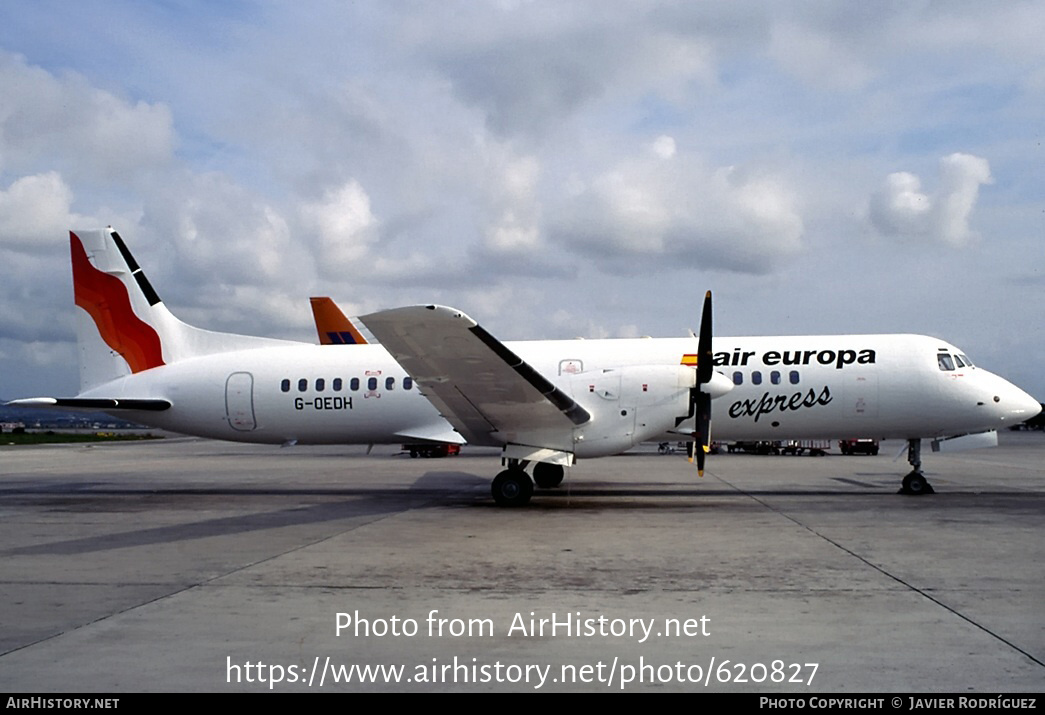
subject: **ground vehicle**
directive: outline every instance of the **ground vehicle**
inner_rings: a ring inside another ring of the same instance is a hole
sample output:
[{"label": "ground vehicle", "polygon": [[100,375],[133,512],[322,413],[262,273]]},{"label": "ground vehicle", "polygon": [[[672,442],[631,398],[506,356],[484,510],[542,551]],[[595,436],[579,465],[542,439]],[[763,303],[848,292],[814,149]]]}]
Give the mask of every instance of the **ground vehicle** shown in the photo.
[{"label": "ground vehicle", "polygon": [[747,453],[765,455],[772,454],[779,455],[781,452],[781,443],[778,441],[740,441],[729,443],[727,449],[730,454],[738,451]]},{"label": "ground vehicle", "polygon": [[879,442],[875,439],[850,439],[839,441],[839,447],[843,455],[862,454],[877,455],[879,451]]},{"label": "ground vehicle", "polygon": [[460,453],[460,445],[456,444],[442,443],[412,443],[402,445],[402,450],[410,453],[411,458],[423,457],[428,458],[454,456]]},{"label": "ground vehicle", "polygon": [[808,451],[810,456],[824,456],[830,447],[830,442],[827,440],[789,440],[781,443],[781,453],[800,456]]}]

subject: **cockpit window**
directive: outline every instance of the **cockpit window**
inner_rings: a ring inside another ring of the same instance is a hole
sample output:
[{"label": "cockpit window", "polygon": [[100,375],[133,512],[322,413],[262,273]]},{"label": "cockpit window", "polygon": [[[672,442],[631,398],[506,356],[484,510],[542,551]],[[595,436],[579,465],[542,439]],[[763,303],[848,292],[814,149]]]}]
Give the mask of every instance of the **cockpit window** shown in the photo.
[{"label": "cockpit window", "polygon": [[943,371],[953,371],[955,368],[954,363],[950,355],[946,353],[938,353],[938,359],[939,369]]},{"label": "cockpit window", "polygon": [[962,354],[961,354],[957,357],[960,357],[967,367],[974,367],[973,363],[971,361],[966,355]]},{"label": "cockpit window", "polygon": [[966,366],[962,359],[961,355],[957,354],[954,357],[957,368],[962,368]]}]

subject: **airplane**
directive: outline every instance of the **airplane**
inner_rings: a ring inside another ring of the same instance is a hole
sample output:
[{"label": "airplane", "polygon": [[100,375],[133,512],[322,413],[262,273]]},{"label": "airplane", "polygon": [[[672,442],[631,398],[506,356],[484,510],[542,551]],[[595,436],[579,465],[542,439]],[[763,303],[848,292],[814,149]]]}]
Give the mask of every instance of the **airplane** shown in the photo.
[{"label": "airplane", "polygon": [[1042,406],[1024,391],[973,363],[957,347],[934,337],[901,334],[873,335],[711,337],[711,293],[706,294],[697,337],[501,342],[460,310],[438,305],[409,306],[376,312],[358,318],[376,340],[345,350],[301,342],[214,332],[180,322],[165,306],[120,236],[110,228],[70,232],[81,388],[76,396],[14,399],[9,405],[105,411],[154,427],[209,438],[271,444],[372,444],[427,441],[500,447],[503,468],[490,488],[497,505],[511,507],[528,504],[535,488],[555,488],[576,460],[617,454],[643,442],[686,438],[701,475],[710,441],[711,405],[717,402],[716,437],[729,440],[826,439],[856,436],[906,440],[911,472],[903,478],[901,493],[922,494],[933,491],[921,468],[921,440],[931,438],[933,449],[997,445],[997,429],[1037,416]]},{"label": "airplane", "polygon": [[325,297],[310,297],[310,302],[320,343],[324,345],[352,345],[365,344],[369,342],[351,320],[345,316],[331,298]]}]

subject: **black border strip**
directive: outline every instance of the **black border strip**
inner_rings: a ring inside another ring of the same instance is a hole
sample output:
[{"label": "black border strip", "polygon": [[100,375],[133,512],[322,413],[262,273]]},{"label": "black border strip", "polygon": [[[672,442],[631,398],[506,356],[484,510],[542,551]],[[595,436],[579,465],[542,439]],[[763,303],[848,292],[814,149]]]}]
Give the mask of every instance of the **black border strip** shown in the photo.
[{"label": "black border strip", "polygon": [[111,230],[111,235],[132,274],[147,300],[150,306],[152,306],[162,302],[158,295],[120,236],[117,232]]}]

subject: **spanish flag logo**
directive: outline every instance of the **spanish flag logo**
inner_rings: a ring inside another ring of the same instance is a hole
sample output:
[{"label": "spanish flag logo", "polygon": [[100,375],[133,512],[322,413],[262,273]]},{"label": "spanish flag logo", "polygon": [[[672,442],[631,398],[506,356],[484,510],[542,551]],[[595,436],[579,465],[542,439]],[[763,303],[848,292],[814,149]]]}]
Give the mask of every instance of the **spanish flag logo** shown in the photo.
[{"label": "spanish flag logo", "polygon": [[689,366],[696,367],[698,363],[698,354],[684,354],[681,359],[681,363],[680,364]]}]

